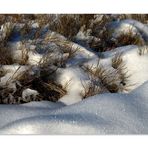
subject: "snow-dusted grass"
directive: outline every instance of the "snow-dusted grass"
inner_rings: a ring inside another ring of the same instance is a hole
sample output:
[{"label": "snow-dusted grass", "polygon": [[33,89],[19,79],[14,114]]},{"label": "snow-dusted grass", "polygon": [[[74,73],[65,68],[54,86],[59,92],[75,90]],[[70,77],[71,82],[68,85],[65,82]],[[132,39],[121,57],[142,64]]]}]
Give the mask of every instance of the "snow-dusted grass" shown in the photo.
[{"label": "snow-dusted grass", "polygon": [[[23,80],[24,85],[24,80],[22,78],[27,76],[31,78],[25,80],[26,81],[31,80],[33,83],[35,77],[41,77],[45,80],[49,79],[51,84],[52,80],[56,81],[52,84],[58,83],[57,88],[60,83],[64,89],[65,85],[69,82],[69,85],[66,87],[67,95],[62,97],[59,101],[69,104],[77,102],[74,98],[68,103],[67,99],[72,96],[77,96],[79,101],[92,95],[99,93],[109,92],[113,93],[118,92],[127,92],[137,87],[143,83],[147,80],[146,71],[147,73],[147,67],[145,66],[147,61],[145,58],[147,55],[147,46],[131,46],[120,47],[115,49],[116,45],[111,46],[112,51],[106,51],[97,55],[93,50],[89,48],[87,49],[80,45],[75,43],[68,40],[63,36],[59,34],[48,29],[48,25],[42,24],[36,22],[31,20],[27,24],[27,20],[24,26],[21,24],[17,24],[12,34],[16,32],[21,31],[21,36],[16,37],[20,40],[14,43],[12,38],[8,44],[11,60],[8,64],[14,64],[18,63],[18,69],[15,68],[16,71],[10,72],[12,70],[4,70],[2,65],[2,81],[3,85],[9,82],[8,80],[15,85],[18,81]],[[89,22],[87,26],[96,26],[97,22],[101,26],[106,26],[108,30],[110,29],[111,31],[108,37],[113,37],[117,41],[117,46],[121,46],[122,42],[126,42],[122,45],[131,44],[138,44],[138,42],[145,42],[147,38],[147,26],[137,21],[133,20],[128,20],[116,21],[112,23],[110,18],[106,15],[91,15],[87,17],[77,16],[75,19],[82,19],[81,25],[88,21]],[[94,29],[84,36],[82,34],[81,38],[78,34],[84,33],[86,28],[79,32],[76,37],[78,39],[82,38],[91,41],[91,38],[87,38],[98,32]],[[63,27],[62,20],[66,19],[70,23],[69,18],[74,19],[74,15],[67,16],[61,15],[59,18],[59,23],[61,23],[61,27]],[[26,66],[27,72],[30,73],[25,76],[26,72],[21,74],[17,77],[17,73],[20,72],[22,65]],[[2,32],[7,32],[6,29],[8,27],[3,27]],[[139,66],[141,70],[137,69],[137,63],[143,66]],[[140,73],[141,79],[135,80]],[[58,15],[54,18],[58,21]],[[63,32],[62,28],[57,28],[62,30]],[[37,37],[36,32],[39,36]],[[125,40],[127,38],[127,42]],[[15,83],[13,79],[15,79]],[[134,42],[139,41],[136,43]]]},{"label": "snow-dusted grass", "polygon": [[[49,100],[56,101],[66,93],[66,91],[61,85],[56,82],[56,72],[58,68],[62,66],[63,62],[68,58],[68,56],[64,54],[62,56],[62,52],[56,52],[56,51],[52,49],[50,51],[50,45],[46,44],[43,39],[40,39],[37,43],[35,37],[32,41],[25,37],[27,36],[18,36],[18,34],[17,34],[19,41],[11,41],[12,39],[5,45],[2,46],[1,54],[2,58],[1,59],[1,66],[0,97],[0,102],[3,104],[18,104],[32,101]],[[27,88],[31,91],[29,92],[33,92],[36,94],[30,93],[24,97],[24,92]],[[45,51],[42,53],[39,52],[37,48],[40,44],[40,48],[45,48]],[[11,38],[16,38],[12,36],[19,31],[14,29]],[[33,31],[32,26],[30,26],[30,33]],[[33,28],[35,27],[33,23]],[[8,47],[8,49],[3,47]],[[56,49],[56,45],[54,45],[55,47]]]}]

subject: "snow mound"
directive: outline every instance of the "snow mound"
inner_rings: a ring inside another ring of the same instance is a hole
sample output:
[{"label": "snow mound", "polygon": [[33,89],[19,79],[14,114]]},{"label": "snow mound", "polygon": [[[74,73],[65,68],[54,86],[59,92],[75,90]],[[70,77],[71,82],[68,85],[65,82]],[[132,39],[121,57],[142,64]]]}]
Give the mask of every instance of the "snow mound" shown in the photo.
[{"label": "snow mound", "polygon": [[[128,94],[107,94],[109,93],[94,96],[89,98],[86,100],[79,103],[73,105],[65,106],[61,104],[54,104],[54,108],[52,103],[48,102],[44,102],[36,103],[38,102],[23,104],[25,105],[10,105],[0,106],[0,133],[3,134],[148,134],[148,102],[147,98],[148,92],[147,93],[148,86],[148,82],[147,82],[139,88]],[[52,108],[49,107],[52,106]]]}]

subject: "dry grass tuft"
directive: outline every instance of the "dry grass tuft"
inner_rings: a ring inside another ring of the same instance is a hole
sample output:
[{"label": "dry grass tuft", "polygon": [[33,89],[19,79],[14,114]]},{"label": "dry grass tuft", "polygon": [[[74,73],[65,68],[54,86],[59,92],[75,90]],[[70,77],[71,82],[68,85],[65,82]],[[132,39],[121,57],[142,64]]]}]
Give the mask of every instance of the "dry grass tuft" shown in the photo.
[{"label": "dry grass tuft", "polygon": [[52,29],[52,30],[57,32],[63,35],[69,39],[71,39],[76,35],[79,30],[80,26],[77,24],[77,20],[71,15],[63,15],[59,16],[59,17],[57,22],[53,23],[53,25],[49,27]]},{"label": "dry grass tuft", "polygon": [[133,35],[132,31],[128,31],[130,32],[128,34],[124,34],[124,33],[119,36],[116,40],[115,45],[116,47],[128,45],[137,45],[141,46],[145,44],[143,40],[142,41],[138,34]]},{"label": "dry grass tuft", "polygon": [[18,63],[21,65],[27,65],[27,64],[29,57],[28,52],[29,54],[29,50],[25,48],[22,49],[22,54],[21,61]]},{"label": "dry grass tuft", "polygon": [[112,57],[112,66],[114,69],[118,69],[119,67],[122,68],[123,68],[124,65],[123,64],[122,53],[118,54],[117,53],[114,57],[113,59]]},{"label": "dry grass tuft", "polygon": [[[144,40],[138,35],[140,34],[133,34],[132,30],[129,30],[129,33],[123,33],[118,37],[114,40],[112,40],[112,36],[113,30],[110,30],[106,27],[109,23],[113,21],[113,18],[109,15],[103,15],[101,22],[93,23],[91,27],[92,27],[92,32],[91,34],[93,37],[92,41],[88,45],[96,51],[102,52],[111,50],[117,47],[128,45],[137,45],[141,46],[146,44]],[[117,16],[122,20],[123,18],[121,17],[122,15]]]},{"label": "dry grass tuft", "polygon": [[96,51],[103,52],[108,51],[114,48],[115,48],[114,43],[110,40],[111,34],[112,33],[105,28],[107,27],[103,27],[98,34],[99,34],[99,37],[97,37],[98,39],[93,38],[95,39],[91,40],[93,41],[89,43],[89,46]]},{"label": "dry grass tuft", "polygon": [[38,28],[34,28],[34,29],[30,26],[32,26],[32,22],[26,22],[24,26],[21,28],[20,32],[22,39],[28,38],[35,39],[33,40],[40,38],[41,32],[42,32],[42,28],[40,25]]},{"label": "dry grass tuft", "polygon": [[121,14],[117,16],[119,17],[118,18],[122,20],[125,19],[134,19],[143,23],[146,23],[147,25],[148,21],[148,14]]},{"label": "dry grass tuft", "polygon": [[135,85],[136,84],[131,84],[129,83],[129,79],[131,75],[129,74],[125,64],[122,58],[122,53],[120,54],[116,54],[114,58],[112,60],[112,67],[116,70],[110,70],[100,65],[99,61],[96,67],[95,67],[92,65],[91,67],[87,66],[84,66],[82,67],[85,72],[88,73],[90,80],[89,84],[82,83],[83,89],[84,87],[84,91],[82,94],[83,98],[106,92],[114,93],[121,92],[126,92],[130,91],[131,87]]},{"label": "dry grass tuft", "polygon": [[60,46],[60,50],[64,53],[67,53],[68,56],[66,58],[60,57],[62,58],[58,60],[61,60],[59,61],[60,65],[65,65],[65,64],[69,59],[74,57],[77,52],[78,52],[80,48],[79,47],[75,48],[73,48],[73,46],[74,44],[68,40],[62,40],[57,37],[47,36],[45,40],[45,42],[52,42],[56,44],[56,46],[57,44],[59,48]]},{"label": "dry grass tuft", "polygon": [[21,36],[24,37],[22,36],[27,36],[31,31],[30,23],[29,25],[28,22],[26,22],[22,29],[20,31]]},{"label": "dry grass tuft", "polygon": [[94,18],[94,14],[84,14],[86,15],[80,14],[79,17],[80,26],[85,26],[85,29],[89,29],[91,26],[91,22]]},{"label": "dry grass tuft", "polygon": [[118,78],[119,77],[114,76],[115,74],[113,71],[106,69],[102,66],[98,64],[97,67],[93,68],[93,66],[91,67],[84,66],[83,68],[96,82],[96,84],[99,84],[102,89],[103,87],[103,90],[107,90],[112,93],[118,92],[118,87],[117,82],[119,81]]},{"label": "dry grass tuft", "polygon": [[10,51],[7,47],[2,47],[4,46],[0,47],[0,64],[3,65],[9,65],[14,63],[11,52]]},{"label": "dry grass tuft", "polygon": [[83,87],[84,91],[81,92],[81,97],[82,95],[83,99],[87,98],[91,96],[93,96],[97,94],[100,94],[104,92],[104,89],[101,87],[100,87],[98,82],[94,79],[90,77],[90,80],[88,84],[83,82],[81,82],[81,83]]},{"label": "dry grass tuft", "polygon": [[96,40],[98,41],[96,43],[95,40],[90,43],[90,47],[96,50],[96,51],[103,52],[111,50],[118,47],[129,45],[136,45],[140,46],[145,45],[144,39],[143,41],[138,34],[133,35],[132,31],[129,31],[128,35],[127,33],[122,33],[120,36],[113,40],[112,37],[112,32],[114,31],[110,30],[109,30],[104,27],[101,32],[100,35],[100,40]]},{"label": "dry grass tuft", "polygon": [[[56,76],[56,72],[50,73],[50,74],[48,78],[45,76],[44,70],[43,68],[39,75],[36,71],[36,73],[32,74],[33,68],[34,67],[30,67],[29,69],[17,75],[15,74],[19,71],[19,67],[14,73],[12,77],[8,80],[6,86],[0,87],[0,98],[1,96],[0,103],[3,104],[17,104],[26,103],[32,101],[37,101],[46,100],[50,101],[55,102],[64,95],[66,94],[66,88],[64,88],[60,85],[55,82],[54,79],[50,79],[49,77],[57,77]],[[27,98],[23,98],[22,95],[24,90],[29,88],[38,92],[38,95],[34,97],[35,96],[30,96]],[[10,88],[9,85],[12,81],[15,84],[16,88],[15,90]]]},{"label": "dry grass tuft", "polygon": [[131,76],[131,74],[129,74],[126,66],[122,58],[122,55],[124,54],[120,53],[121,54],[117,53],[112,60],[112,67],[117,70],[117,72],[119,75],[120,82],[119,89],[120,91],[124,91],[126,92],[130,91],[130,87],[134,85],[136,84],[129,84],[129,79]]},{"label": "dry grass tuft", "polygon": [[143,46],[138,48],[138,53],[140,56],[144,55],[148,53],[148,47],[147,46]]}]

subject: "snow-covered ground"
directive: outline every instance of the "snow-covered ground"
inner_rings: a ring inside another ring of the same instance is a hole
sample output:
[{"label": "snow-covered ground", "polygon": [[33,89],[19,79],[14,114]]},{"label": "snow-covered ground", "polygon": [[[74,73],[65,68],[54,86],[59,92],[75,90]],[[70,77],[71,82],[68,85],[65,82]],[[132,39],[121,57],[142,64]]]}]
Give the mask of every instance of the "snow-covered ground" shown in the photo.
[{"label": "snow-covered ground", "polygon": [[108,93],[94,96],[75,104],[67,106],[61,103],[54,103],[45,101],[41,102],[33,102],[22,105],[0,105],[0,133],[3,134],[148,134],[148,98],[147,100],[148,93],[147,88],[148,90],[148,82],[132,92],[128,94],[112,94]]},{"label": "snow-covered ground", "polygon": [[[68,41],[69,45],[72,45],[71,50],[75,52],[74,56],[68,59],[65,64],[67,66],[58,68],[57,72],[58,74],[57,83],[65,86],[68,81],[69,83],[66,89],[68,93],[62,97],[55,103],[48,101],[33,102],[16,105],[0,105],[0,134],[148,134],[148,57],[148,48],[145,44],[144,46],[130,45],[119,47],[106,52],[98,53],[94,52],[90,49],[84,47],[78,44]],[[43,57],[43,55],[40,50],[33,51],[37,48],[38,44],[43,43],[45,39],[56,37],[61,43],[66,41],[65,37],[49,30],[45,34],[42,38],[36,41],[30,39],[25,42],[25,45],[20,41],[13,40],[8,43],[13,57],[17,62],[12,65],[2,65],[1,69],[2,69],[7,73],[2,77],[0,79],[0,85],[3,86],[7,85],[10,89],[11,87],[15,93],[17,85],[21,85],[18,81],[14,81],[13,77],[29,69],[29,65],[34,68],[31,72],[32,76],[36,71],[40,72],[39,69],[38,64]],[[112,37],[115,39],[122,34],[132,32],[133,35],[137,34],[141,41],[147,43],[148,39],[148,26],[132,19],[114,22],[108,26],[112,29]],[[91,80],[88,71],[86,72],[86,67],[91,68],[94,72],[97,68],[101,68],[105,69],[106,77],[104,78],[109,84],[104,85],[100,79],[97,81],[95,85],[101,88],[103,84],[104,90],[100,93],[83,99],[86,89],[84,85],[88,86]],[[49,60],[50,63],[62,56],[65,60],[69,56],[68,52],[59,50],[59,47],[55,43],[48,41],[46,48],[54,48],[54,49]],[[29,48],[27,65],[20,65],[16,63],[23,57],[21,50],[25,46],[28,50]],[[28,88],[23,91],[22,96],[23,99],[31,95],[35,98],[38,93],[37,91]],[[107,87],[111,87],[115,86],[118,88],[115,93],[109,93],[112,91]],[[5,27],[2,27],[1,33],[2,35],[2,40],[5,36]],[[37,23],[32,25],[33,28],[38,27]],[[80,38],[80,31],[75,38]],[[11,99],[15,99],[11,94]]]}]

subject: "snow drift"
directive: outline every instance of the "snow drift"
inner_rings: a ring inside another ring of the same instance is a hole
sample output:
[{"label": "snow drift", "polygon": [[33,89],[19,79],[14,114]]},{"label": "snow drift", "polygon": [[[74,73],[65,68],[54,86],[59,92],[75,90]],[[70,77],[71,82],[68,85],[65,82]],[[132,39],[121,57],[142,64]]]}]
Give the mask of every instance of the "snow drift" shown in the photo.
[{"label": "snow drift", "polygon": [[147,98],[148,92],[147,93],[148,85],[148,81],[139,88],[128,94],[106,94],[98,95],[88,98],[88,99],[76,104],[67,106],[57,103],[57,104],[49,102],[32,102],[27,104],[21,105],[0,105],[0,133],[3,134],[148,134],[148,102]]}]

